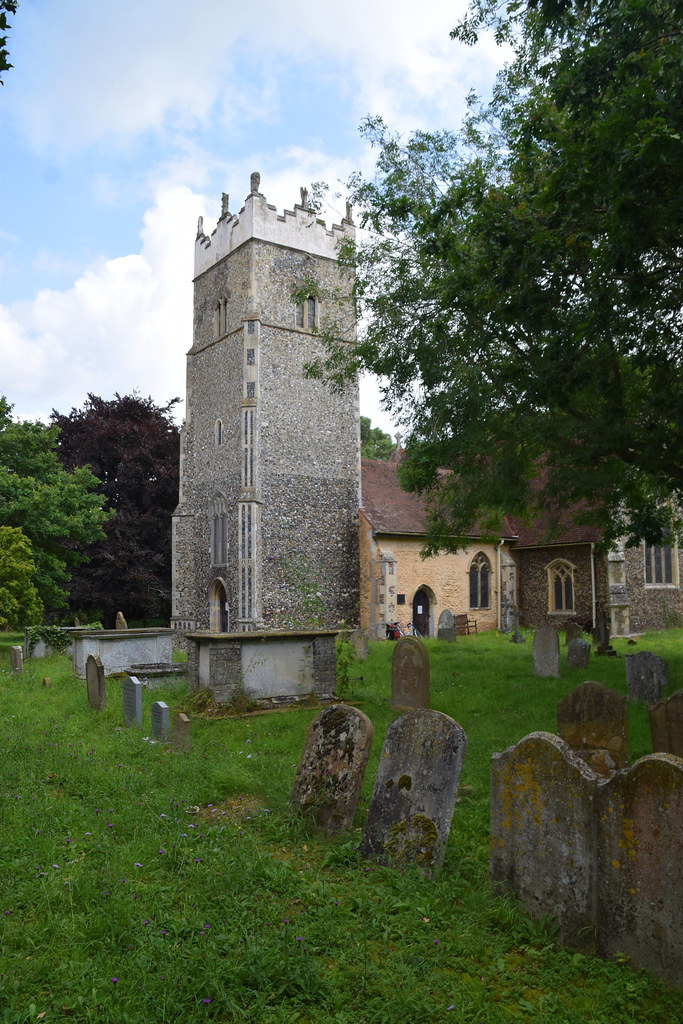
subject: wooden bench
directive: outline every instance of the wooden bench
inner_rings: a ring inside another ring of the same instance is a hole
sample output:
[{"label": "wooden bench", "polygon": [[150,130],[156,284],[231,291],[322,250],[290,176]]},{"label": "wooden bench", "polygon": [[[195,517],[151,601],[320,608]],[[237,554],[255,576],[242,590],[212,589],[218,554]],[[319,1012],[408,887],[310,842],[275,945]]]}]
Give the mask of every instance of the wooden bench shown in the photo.
[{"label": "wooden bench", "polygon": [[468,635],[473,632],[477,633],[477,621],[475,620],[469,619],[467,614],[459,614],[454,616],[454,622],[456,633],[456,635]]}]

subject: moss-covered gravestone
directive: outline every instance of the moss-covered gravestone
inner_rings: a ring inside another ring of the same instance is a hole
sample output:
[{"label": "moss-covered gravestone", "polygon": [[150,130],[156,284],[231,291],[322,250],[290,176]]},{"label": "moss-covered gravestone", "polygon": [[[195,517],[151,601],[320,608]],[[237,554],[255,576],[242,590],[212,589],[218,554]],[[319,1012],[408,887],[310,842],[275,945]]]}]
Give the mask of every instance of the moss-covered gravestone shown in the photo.
[{"label": "moss-covered gravestone", "polygon": [[408,712],[393,722],[387,731],[361,844],[361,855],[400,867],[415,864],[427,874],[437,873],[443,863],[467,741],[465,732],[452,718],[436,710],[423,709]]},{"label": "moss-covered gravestone", "polygon": [[628,718],[626,698],[610,689],[600,682],[586,681],[561,700],[557,706],[557,730],[562,739],[600,774],[605,774],[600,765],[599,751],[606,753],[613,763],[611,767],[616,770],[627,766],[629,758],[628,745]]},{"label": "moss-covered gravestone", "polygon": [[309,727],[304,748],[295,777],[291,799],[293,810],[310,814],[318,827],[329,834],[351,828],[371,748],[374,730],[369,718],[358,709],[342,704],[334,704],[318,714]]}]

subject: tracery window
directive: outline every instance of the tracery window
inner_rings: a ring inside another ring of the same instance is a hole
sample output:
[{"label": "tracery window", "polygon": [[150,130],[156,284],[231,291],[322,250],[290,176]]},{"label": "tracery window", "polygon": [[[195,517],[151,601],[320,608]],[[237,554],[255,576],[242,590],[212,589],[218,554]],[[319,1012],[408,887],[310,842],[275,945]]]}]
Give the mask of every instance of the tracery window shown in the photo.
[{"label": "tracery window", "polygon": [[548,565],[549,608],[550,612],[574,612],[574,573],[575,567],[570,563],[562,560],[558,560]]},{"label": "tracery window", "polygon": [[485,609],[490,607],[490,583],[491,567],[489,559],[483,552],[479,552],[472,560],[469,571],[470,609]]},{"label": "tracery window", "polygon": [[671,585],[677,582],[676,563],[676,550],[669,545],[651,545],[646,543],[644,547],[645,569],[645,585]]}]

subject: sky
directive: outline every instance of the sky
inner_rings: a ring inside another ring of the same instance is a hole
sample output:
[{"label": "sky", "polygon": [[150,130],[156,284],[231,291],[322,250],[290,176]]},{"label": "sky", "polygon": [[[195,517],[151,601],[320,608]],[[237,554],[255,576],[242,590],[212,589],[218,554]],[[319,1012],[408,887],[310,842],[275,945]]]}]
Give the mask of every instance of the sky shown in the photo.
[{"label": "sky", "polygon": [[[191,4],[177,0],[22,0],[9,30],[10,68],[0,89],[0,389],[18,419],[47,419],[53,409],[66,414],[83,406],[89,392],[107,399],[135,391],[161,405],[185,394],[185,355],[192,343],[192,283],[195,234],[200,215],[209,234],[218,219],[222,192],[231,195],[231,209],[238,210],[249,192],[250,172],[260,171],[262,193],[281,212],[299,201],[299,188],[321,180],[330,183],[330,201],[323,213],[328,225],[342,219],[345,201],[344,183],[355,170],[371,176],[375,157],[358,131],[363,118],[380,114],[393,131],[458,129],[469,90],[485,96],[504,57],[489,38],[470,49],[450,40],[449,33],[465,10],[465,0],[262,0],[196,0]],[[393,434],[391,413],[380,408],[377,388],[370,379],[361,383],[361,414]]]}]

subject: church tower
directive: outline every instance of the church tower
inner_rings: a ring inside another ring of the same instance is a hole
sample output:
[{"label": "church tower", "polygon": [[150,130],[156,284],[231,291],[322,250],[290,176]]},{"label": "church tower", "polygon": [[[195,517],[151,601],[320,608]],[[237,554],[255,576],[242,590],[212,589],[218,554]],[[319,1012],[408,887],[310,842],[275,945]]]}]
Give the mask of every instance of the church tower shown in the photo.
[{"label": "church tower", "polygon": [[353,278],[337,261],[337,243],[355,234],[349,209],[341,225],[325,226],[309,208],[304,188],[298,205],[280,215],[260,191],[260,175],[251,174],[251,191],[238,215],[230,214],[226,194],[216,229],[207,237],[200,219],[195,246],[193,345],[187,356],[186,418],[181,437],[180,496],[173,523],[173,625],[180,629],[232,632],[357,622],[359,591],[358,520],[360,479],[358,394],[355,385],[340,395],[305,374],[305,366],[324,353],[318,332],[326,321],[347,317],[349,343],[356,337],[350,304],[338,301],[349,297]]}]

